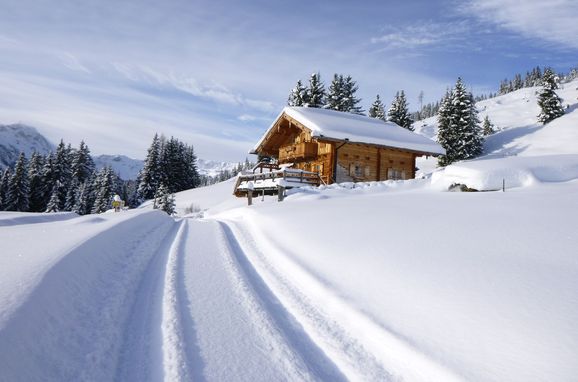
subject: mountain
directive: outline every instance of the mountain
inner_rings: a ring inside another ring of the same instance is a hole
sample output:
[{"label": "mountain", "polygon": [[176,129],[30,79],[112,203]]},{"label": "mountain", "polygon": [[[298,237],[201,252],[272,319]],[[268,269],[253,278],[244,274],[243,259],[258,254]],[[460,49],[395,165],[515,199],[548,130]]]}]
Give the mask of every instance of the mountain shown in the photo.
[{"label": "mountain", "polygon": [[[140,170],[143,168],[144,160],[135,159],[122,155],[101,155],[93,157],[97,169],[103,168],[105,166],[111,166],[115,172],[119,174],[122,179],[129,180],[136,179]],[[208,176],[216,176],[221,172],[226,170],[231,171],[237,167],[237,163],[215,161],[211,160],[197,159],[197,167],[200,174]]]},{"label": "mountain", "polygon": [[46,154],[54,150],[55,146],[50,142],[33,127],[21,124],[12,124],[10,125],[0,125],[0,169],[13,165],[18,158],[20,152],[24,152],[28,159],[35,151],[42,154]]},{"label": "mountain", "polygon": [[109,165],[123,180],[135,180],[137,177],[139,172],[143,167],[144,161],[142,160],[130,158],[124,155],[101,155],[93,157],[97,170]]},{"label": "mountain", "polygon": [[[33,127],[21,124],[12,124],[10,125],[0,125],[0,169],[13,165],[18,158],[20,152],[24,152],[29,159],[34,151],[45,155],[55,150],[55,146]],[[122,179],[129,180],[133,180],[137,178],[139,171],[143,168],[144,161],[139,159],[130,158],[124,155],[99,155],[93,157],[97,169],[101,169],[105,166],[111,166],[115,172],[119,174]],[[237,163],[225,162],[211,160],[197,159],[198,170],[201,175],[212,176],[216,176],[221,172],[227,170],[232,171],[237,165]]]},{"label": "mountain", "polygon": [[197,166],[198,170],[201,175],[211,176],[215,176],[222,172],[227,170],[232,172],[238,165],[238,163],[226,162],[222,162],[211,160],[197,159]]}]

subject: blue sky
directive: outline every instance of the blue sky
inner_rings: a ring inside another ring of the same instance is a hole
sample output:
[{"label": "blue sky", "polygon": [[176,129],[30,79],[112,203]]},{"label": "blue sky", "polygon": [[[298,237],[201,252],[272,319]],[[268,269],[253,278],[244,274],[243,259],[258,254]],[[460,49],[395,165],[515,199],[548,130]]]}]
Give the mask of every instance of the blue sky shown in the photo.
[{"label": "blue sky", "polygon": [[62,138],[76,145],[83,138],[94,153],[123,154],[142,159],[155,132],[177,137],[193,145],[200,158],[233,161],[244,160],[249,150],[285,105],[288,93],[298,79],[306,80],[312,72],[319,71],[327,86],[334,73],[350,74],[358,83],[363,105],[366,110],[378,93],[388,105],[397,90],[405,89],[412,109],[417,108],[417,95],[423,89],[426,101],[435,101],[461,75],[475,94],[496,90],[500,80],[539,65],[566,71],[578,63],[578,3],[574,0],[526,1],[506,0],[428,1],[236,1],[174,0],[158,1],[58,0],[0,0],[0,124],[23,122],[36,127],[53,142]]}]

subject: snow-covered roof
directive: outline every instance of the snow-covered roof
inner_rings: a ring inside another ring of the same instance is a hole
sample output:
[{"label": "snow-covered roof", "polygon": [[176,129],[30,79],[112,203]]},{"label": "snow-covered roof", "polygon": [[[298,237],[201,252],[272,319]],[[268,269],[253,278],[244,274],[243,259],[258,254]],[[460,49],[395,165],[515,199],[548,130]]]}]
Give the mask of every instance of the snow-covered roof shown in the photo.
[{"label": "snow-covered roof", "polygon": [[393,122],[386,122],[373,118],[349,113],[317,108],[297,107],[285,107],[254,148],[252,152],[256,152],[265,140],[270,130],[274,128],[280,117],[285,114],[310,129],[313,137],[341,140],[348,140],[353,143],[362,143],[379,145],[432,154],[445,154],[445,150],[436,142],[428,138],[403,128]]}]

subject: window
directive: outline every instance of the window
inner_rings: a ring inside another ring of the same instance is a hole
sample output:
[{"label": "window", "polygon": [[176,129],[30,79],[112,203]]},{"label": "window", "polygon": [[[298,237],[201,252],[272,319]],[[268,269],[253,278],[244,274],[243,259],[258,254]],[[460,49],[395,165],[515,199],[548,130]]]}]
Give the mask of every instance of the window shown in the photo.
[{"label": "window", "polygon": [[359,178],[363,176],[363,170],[362,166],[358,163],[351,163],[349,169],[349,175],[353,177]]},{"label": "window", "polygon": [[387,175],[387,179],[390,180],[404,180],[406,179],[406,175],[405,171],[400,170],[391,168],[388,168]]}]

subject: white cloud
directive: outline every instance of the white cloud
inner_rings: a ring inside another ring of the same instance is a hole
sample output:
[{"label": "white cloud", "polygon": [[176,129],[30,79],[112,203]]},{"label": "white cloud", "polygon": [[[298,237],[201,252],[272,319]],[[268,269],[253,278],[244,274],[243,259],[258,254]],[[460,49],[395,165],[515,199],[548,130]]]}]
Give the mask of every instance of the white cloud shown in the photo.
[{"label": "white cloud", "polygon": [[91,72],[87,67],[82,64],[78,58],[70,53],[66,52],[62,53],[56,55],[62,62],[64,66],[72,70],[77,71],[78,71],[90,74]]},{"label": "white cloud", "polygon": [[464,33],[468,31],[468,25],[464,22],[441,23],[429,22],[419,22],[421,23],[401,27],[394,30],[390,28],[389,32],[378,37],[374,37],[370,40],[372,44],[379,44],[384,49],[411,49],[427,47],[437,47],[446,46],[449,44],[454,44],[458,41],[464,38]]},{"label": "white cloud", "polygon": [[536,38],[546,42],[558,44],[568,47],[578,48],[578,2],[574,0],[555,0],[541,1],[531,0],[522,2],[518,0],[471,0],[461,7],[462,12],[475,17],[487,23],[493,24],[517,33],[529,38]]}]

